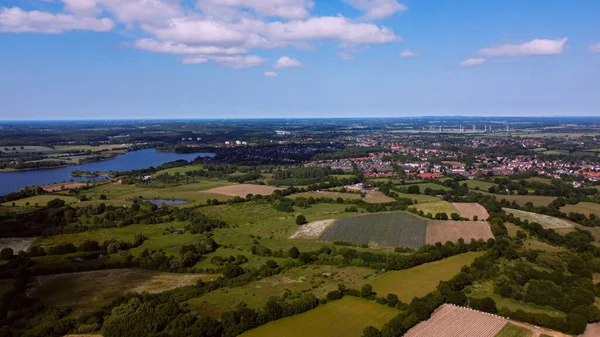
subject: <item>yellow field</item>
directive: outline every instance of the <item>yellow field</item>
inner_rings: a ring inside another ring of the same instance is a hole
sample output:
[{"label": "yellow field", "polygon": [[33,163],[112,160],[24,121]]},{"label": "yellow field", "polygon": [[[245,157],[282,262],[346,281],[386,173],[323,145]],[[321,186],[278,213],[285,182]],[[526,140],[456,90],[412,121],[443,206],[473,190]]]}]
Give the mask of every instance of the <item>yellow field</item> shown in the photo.
[{"label": "yellow field", "polygon": [[380,328],[400,312],[396,309],[358,298],[347,296],[340,300],[330,302],[307,312],[278,320],[246,332],[239,336],[246,337],[333,337],[341,336],[348,337],[360,337],[364,328],[370,326]]},{"label": "yellow field", "polygon": [[385,296],[389,293],[393,293],[397,295],[400,300],[408,303],[415,297],[421,297],[429,293],[434,290],[440,281],[451,279],[454,275],[458,274],[463,266],[472,264],[475,259],[484,254],[481,252],[471,252],[450,257],[439,261],[429,263],[408,269],[404,270],[389,272],[371,282],[374,291],[380,296]]},{"label": "yellow field", "polygon": [[458,214],[458,210],[450,203],[446,201],[435,201],[437,202],[421,203],[410,207],[415,207],[418,211],[422,211],[426,214],[431,213],[434,217],[438,213],[444,213],[450,216],[453,212]]}]

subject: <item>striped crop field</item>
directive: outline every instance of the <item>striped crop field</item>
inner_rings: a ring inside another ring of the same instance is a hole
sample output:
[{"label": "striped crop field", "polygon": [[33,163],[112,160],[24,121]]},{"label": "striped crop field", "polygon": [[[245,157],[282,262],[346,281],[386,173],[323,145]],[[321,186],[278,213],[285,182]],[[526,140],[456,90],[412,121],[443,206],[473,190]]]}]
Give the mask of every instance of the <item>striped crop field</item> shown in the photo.
[{"label": "striped crop field", "polygon": [[340,241],[358,244],[368,244],[372,246],[395,247],[402,247],[419,248],[425,244],[427,228],[427,220],[406,212],[390,213],[372,214],[341,219],[336,220],[324,233],[321,237],[321,241]]}]

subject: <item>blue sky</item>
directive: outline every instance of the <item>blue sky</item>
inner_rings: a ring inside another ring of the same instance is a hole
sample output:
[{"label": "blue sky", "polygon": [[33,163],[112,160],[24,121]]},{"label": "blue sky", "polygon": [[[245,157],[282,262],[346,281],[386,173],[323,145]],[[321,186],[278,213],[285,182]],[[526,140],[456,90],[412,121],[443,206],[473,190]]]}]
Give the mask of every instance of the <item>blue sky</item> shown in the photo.
[{"label": "blue sky", "polygon": [[439,115],[523,115],[538,116],[561,115],[600,115],[600,1],[444,0],[434,1],[412,0],[6,0],[0,0],[0,120],[45,119],[305,117],[357,117]]}]

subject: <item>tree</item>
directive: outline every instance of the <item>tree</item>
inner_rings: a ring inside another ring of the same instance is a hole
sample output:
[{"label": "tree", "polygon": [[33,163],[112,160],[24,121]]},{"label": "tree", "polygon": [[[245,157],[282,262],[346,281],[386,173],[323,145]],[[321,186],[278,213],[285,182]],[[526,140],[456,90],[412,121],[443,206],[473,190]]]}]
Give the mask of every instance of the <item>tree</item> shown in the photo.
[{"label": "tree", "polygon": [[0,251],[0,260],[9,260],[13,258],[14,256],[14,252],[12,248],[5,248]]},{"label": "tree", "polygon": [[381,332],[376,328],[372,326],[367,326],[363,331],[362,337],[381,337]]},{"label": "tree", "polygon": [[362,286],[361,290],[360,295],[365,298],[371,296],[373,292],[372,290],[372,286],[368,284],[366,284]]},{"label": "tree", "polygon": [[420,187],[417,185],[410,185],[407,189],[407,193],[412,194],[420,194]]},{"label": "tree", "polygon": [[103,194],[99,196],[99,199],[102,200],[107,200],[107,196]]},{"label": "tree", "polygon": [[516,235],[518,239],[523,240],[527,238],[527,236],[526,232],[522,230],[518,230]]},{"label": "tree", "polygon": [[343,295],[339,290],[335,290],[330,292],[329,292],[326,297],[328,301],[338,300],[342,298],[343,296]]},{"label": "tree", "polygon": [[296,224],[298,225],[302,225],[306,223],[307,223],[306,219],[304,215],[298,215],[296,219]]},{"label": "tree", "polygon": [[566,322],[567,330],[572,334],[579,335],[577,334],[582,334],[586,329],[587,324],[587,320],[586,317],[580,314],[576,313],[569,313],[566,318]]},{"label": "tree", "polygon": [[57,198],[48,202],[47,205],[48,208],[56,208],[61,207],[65,205],[65,201]]},{"label": "tree", "polygon": [[288,252],[289,257],[291,257],[293,259],[297,259],[299,257],[300,253],[298,249],[299,248],[293,247],[289,249]]},{"label": "tree", "polygon": [[448,220],[448,215],[445,213],[438,213],[435,215],[435,219],[438,220]]},{"label": "tree", "polygon": [[459,220],[460,220],[460,215],[457,213],[451,213],[451,219],[456,221]]},{"label": "tree", "polygon": [[399,300],[397,295],[391,293],[386,296],[387,302],[389,307],[395,307]]},{"label": "tree", "polygon": [[234,266],[230,265],[225,267],[223,272],[223,276],[228,279],[234,278],[238,276],[243,274],[244,272],[243,268],[239,266]]}]

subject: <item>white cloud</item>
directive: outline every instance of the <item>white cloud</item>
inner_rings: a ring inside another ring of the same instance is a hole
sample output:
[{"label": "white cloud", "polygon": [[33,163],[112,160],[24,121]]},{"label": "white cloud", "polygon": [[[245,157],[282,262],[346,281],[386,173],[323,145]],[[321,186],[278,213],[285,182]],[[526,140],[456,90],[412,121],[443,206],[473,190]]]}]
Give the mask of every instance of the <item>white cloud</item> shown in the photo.
[{"label": "white cloud", "polygon": [[481,65],[487,62],[485,58],[470,58],[460,63],[461,68],[462,67],[473,66]]},{"label": "white cloud", "polygon": [[596,43],[589,46],[588,51],[591,53],[600,53],[600,43]]},{"label": "white cloud", "polygon": [[99,11],[96,0],[62,0],[65,5],[65,9],[73,13],[81,15],[96,15]]},{"label": "white cloud", "polygon": [[563,38],[554,40],[544,39],[537,39],[521,44],[505,44],[479,50],[481,54],[487,56],[519,56],[542,55],[552,55],[561,54],[565,49],[565,45],[569,38]]},{"label": "white cloud", "polygon": [[208,16],[224,18],[233,18],[239,16],[241,10],[249,9],[260,15],[290,19],[300,19],[310,16],[309,10],[313,8],[314,4],[313,0],[272,0],[268,1],[262,0],[197,0],[196,7],[202,10]]},{"label": "white cloud", "polygon": [[69,31],[78,30],[87,30],[99,32],[106,32],[114,29],[114,23],[111,19],[105,18],[81,17],[69,14],[60,13],[56,14],[47,12],[35,11],[25,11],[16,7],[10,8],[0,7],[0,32],[21,33],[29,32],[34,33],[59,34]]},{"label": "white cloud", "polygon": [[400,53],[399,52],[399,56],[405,58],[411,57],[415,57],[419,55],[419,53],[418,52],[414,52],[408,49],[407,49]]},{"label": "white cloud", "polygon": [[91,11],[105,10],[114,15],[115,18],[124,23],[141,22],[152,23],[157,24],[178,16],[183,15],[178,0],[63,0],[67,9],[80,14],[82,11],[87,14]]},{"label": "white cloud", "polygon": [[185,57],[182,61],[183,64],[189,64],[187,65],[198,64],[203,64],[208,62],[209,60],[208,58],[201,56],[188,56],[190,57]]},{"label": "white cloud", "polygon": [[151,39],[142,39],[134,42],[133,46],[138,49],[154,52],[161,53],[184,54],[213,54],[230,55],[243,54],[247,53],[247,49],[236,47],[229,47],[229,48],[217,46],[209,46],[205,45],[199,46],[191,46],[184,44],[179,44],[166,41],[158,41]]},{"label": "white cloud", "polygon": [[228,68],[235,69],[242,69],[254,67],[259,66],[267,61],[259,56],[249,55],[247,56],[220,56],[212,57],[211,59],[221,65]]},{"label": "white cloud", "polygon": [[402,12],[408,10],[408,7],[396,0],[342,0],[346,3],[357,9],[365,12],[364,19],[371,20],[386,18],[392,16],[398,12]]},{"label": "white cloud", "polygon": [[279,75],[275,72],[269,71],[267,72],[266,72],[263,74],[267,77],[275,77]]},{"label": "white cloud", "polygon": [[346,61],[354,59],[354,55],[353,57],[351,54],[343,52],[338,52],[337,54],[340,58],[341,60]]},{"label": "white cloud", "polygon": [[290,58],[286,56],[283,56],[278,59],[274,65],[274,68],[298,68],[303,66],[301,62],[295,59]]}]

